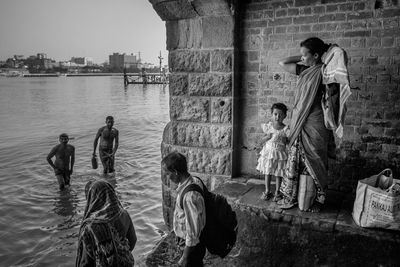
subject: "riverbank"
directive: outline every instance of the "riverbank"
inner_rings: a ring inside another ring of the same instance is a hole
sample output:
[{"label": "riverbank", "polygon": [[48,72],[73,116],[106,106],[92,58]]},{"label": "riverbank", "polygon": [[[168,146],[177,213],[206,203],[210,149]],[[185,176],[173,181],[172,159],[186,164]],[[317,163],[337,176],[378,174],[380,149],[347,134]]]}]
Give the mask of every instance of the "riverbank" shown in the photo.
[{"label": "riverbank", "polygon": [[25,77],[86,77],[105,76],[122,76],[125,74],[121,73],[29,73],[27,74],[23,74],[20,76]]}]

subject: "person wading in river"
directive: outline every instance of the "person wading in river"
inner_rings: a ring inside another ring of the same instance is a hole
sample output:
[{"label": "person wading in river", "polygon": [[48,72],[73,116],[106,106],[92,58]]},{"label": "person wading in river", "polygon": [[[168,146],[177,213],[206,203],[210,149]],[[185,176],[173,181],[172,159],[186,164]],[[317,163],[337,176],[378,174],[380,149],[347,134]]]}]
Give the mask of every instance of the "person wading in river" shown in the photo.
[{"label": "person wading in river", "polygon": [[[70,185],[70,175],[72,175],[75,158],[75,149],[73,145],[68,144],[69,138],[66,133],[62,133],[59,137],[60,144],[56,145],[50,152],[47,157],[47,160],[51,167],[53,168],[61,190]],[[55,156],[56,158],[53,164],[52,157]]]},{"label": "person wading in river", "polygon": [[115,154],[118,148],[119,144],[119,131],[113,127],[114,123],[114,118],[111,116],[106,116],[106,125],[100,128],[97,133],[94,141],[94,145],[93,156],[96,157],[96,149],[99,138],[100,138],[99,151],[99,156],[103,166],[103,174],[112,173],[115,171],[114,166],[115,158]]}]

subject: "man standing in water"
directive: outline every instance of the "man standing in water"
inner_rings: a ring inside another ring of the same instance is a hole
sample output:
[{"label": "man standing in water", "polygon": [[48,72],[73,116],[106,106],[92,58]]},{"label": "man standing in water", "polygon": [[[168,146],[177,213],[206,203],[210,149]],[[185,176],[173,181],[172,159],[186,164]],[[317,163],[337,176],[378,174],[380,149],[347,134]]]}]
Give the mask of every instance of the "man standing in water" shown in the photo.
[{"label": "man standing in water", "polygon": [[[99,151],[99,156],[103,166],[103,173],[105,174],[114,172],[114,160],[115,154],[118,148],[119,142],[119,133],[117,129],[113,128],[114,122],[114,118],[111,116],[106,116],[106,126],[101,127],[98,131],[94,141],[94,147],[93,156],[96,157],[96,149],[99,137],[100,138]],[[115,142],[115,147],[114,144],[114,140]]]},{"label": "man standing in water", "polygon": [[[75,149],[73,145],[68,144],[69,138],[66,133],[62,133],[59,137],[60,144],[56,145],[50,152],[47,157],[47,160],[51,167],[53,168],[61,190],[65,188],[65,186],[70,185],[70,175],[72,175],[75,158]],[[56,158],[53,164],[52,157],[55,156]]]}]

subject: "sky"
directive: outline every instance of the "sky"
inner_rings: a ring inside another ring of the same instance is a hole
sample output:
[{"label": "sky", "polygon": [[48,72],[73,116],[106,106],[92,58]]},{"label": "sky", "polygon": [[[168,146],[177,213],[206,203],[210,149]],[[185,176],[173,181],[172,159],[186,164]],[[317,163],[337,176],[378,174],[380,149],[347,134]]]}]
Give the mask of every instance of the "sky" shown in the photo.
[{"label": "sky", "polygon": [[23,0],[0,0],[0,60],[5,60],[15,55],[22,55],[26,57],[40,53],[46,53],[47,57],[59,61],[69,60],[73,57],[90,57],[98,64],[108,61],[108,56],[113,53],[137,54],[141,52],[142,62],[159,64],[158,56],[161,50],[163,61],[163,65],[167,63],[166,38],[165,24],[157,14],[148,0]]}]

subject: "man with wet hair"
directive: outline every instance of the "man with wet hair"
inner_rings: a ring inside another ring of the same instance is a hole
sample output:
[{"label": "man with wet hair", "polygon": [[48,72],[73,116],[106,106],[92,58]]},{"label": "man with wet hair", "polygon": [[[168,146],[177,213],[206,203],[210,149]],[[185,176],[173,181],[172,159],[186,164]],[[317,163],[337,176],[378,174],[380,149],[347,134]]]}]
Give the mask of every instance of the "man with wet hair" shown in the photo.
[{"label": "man with wet hair", "polygon": [[[72,173],[75,159],[75,149],[73,145],[68,144],[69,138],[66,133],[62,133],[59,137],[60,144],[56,145],[50,152],[47,157],[47,161],[54,170],[56,177],[58,181],[60,190],[64,189],[65,187],[70,185],[70,177]],[[52,159],[53,155],[56,158],[54,164]]]},{"label": "man with wet hair", "polygon": [[106,126],[101,127],[98,131],[95,138],[94,143],[93,157],[96,157],[96,149],[98,141],[100,138],[99,151],[99,156],[103,166],[103,174],[112,173],[116,170],[114,168],[115,154],[119,145],[119,131],[113,127],[114,123],[114,118],[111,116],[106,116]]}]

